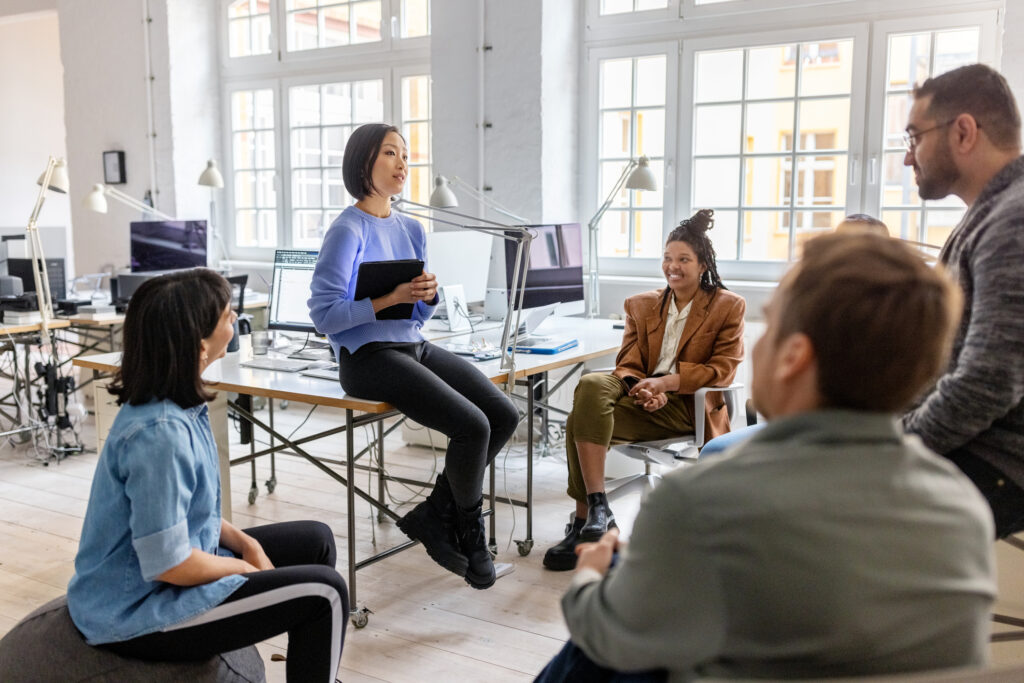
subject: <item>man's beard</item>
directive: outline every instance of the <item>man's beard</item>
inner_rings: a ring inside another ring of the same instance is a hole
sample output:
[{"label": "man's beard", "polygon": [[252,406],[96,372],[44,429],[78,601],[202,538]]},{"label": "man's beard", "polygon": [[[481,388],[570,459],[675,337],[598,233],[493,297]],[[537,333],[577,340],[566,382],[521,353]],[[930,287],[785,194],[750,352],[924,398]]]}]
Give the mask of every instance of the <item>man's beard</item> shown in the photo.
[{"label": "man's beard", "polygon": [[918,182],[918,195],[925,200],[931,200],[942,199],[950,194],[953,186],[961,177],[954,161],[947,142],[943,140],[928,168],[927,174],[919,165]]}]

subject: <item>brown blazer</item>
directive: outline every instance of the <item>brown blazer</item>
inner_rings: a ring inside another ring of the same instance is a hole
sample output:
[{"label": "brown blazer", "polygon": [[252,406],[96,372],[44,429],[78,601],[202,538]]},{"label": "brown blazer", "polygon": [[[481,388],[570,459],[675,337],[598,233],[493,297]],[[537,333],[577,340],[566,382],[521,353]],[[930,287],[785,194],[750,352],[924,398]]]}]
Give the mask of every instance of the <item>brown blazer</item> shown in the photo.
[{"label": "brown blazer", "polygon": [[[745,302],[741,296],[723,289],[710,292],[700,289],[695,296],[681,336],[677,356],[680,385],[678,393],[692,395],[697,389],[707,386],[728,386],[735,378],[736,370],[744,355],[743,338]],[[627,298],[624,305],[626,315],[624,337],[613,374],[621,378],[632,376],[642,379],[651,375],[657,364],[663,341],[671,291],[668,287]],[[705,439],[713,438],[731,430],[722,392],[708,392],[706,399]],[[690,412],[694,409],[691,397]]]}]

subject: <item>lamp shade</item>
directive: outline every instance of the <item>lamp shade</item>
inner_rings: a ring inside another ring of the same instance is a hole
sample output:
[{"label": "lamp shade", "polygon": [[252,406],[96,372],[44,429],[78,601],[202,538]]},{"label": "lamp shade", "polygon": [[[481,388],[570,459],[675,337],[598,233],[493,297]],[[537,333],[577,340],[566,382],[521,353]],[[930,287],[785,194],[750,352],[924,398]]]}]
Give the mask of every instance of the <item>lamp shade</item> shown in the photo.
[{"label": "lamp shade", "polygon": [[105,214],[108,208],[105,193],[105,187],[101,184],[95,184],[90,192],[86,196],[83,201],[83,206],[92,211]]},{"label": "lamp shade", "polygon": [[641,156],[638,160],[638,164],[628,177],[625,185],[627,189],[635,190],[658,191],[657,180],[649,165],[649,159],[645,156]]},{"label": "lamp shade", "polygon": [[431,194],[429,201],[430,207],[443,208],[450,208],[458,206],[458,200],[449,185],[449,181],[443,176],[439,175],[435,177],[435,188]]},{"label": "lamp shade", "polygon": [[[62,158],[57,160],[51,173],[48,189],[57,192],[65,194],[68,192],[69,184],[65,159]],[[37,180],[37,184],[42,185],[45,175],[45,171]]]},{"label": "lamp shade", "polygon": [[199,177],[198,184],[201,186],[205,186],[213,188],[223,188],[224,184],[222,175],[217,167],[216,162],[208,159],[206,167]]}]

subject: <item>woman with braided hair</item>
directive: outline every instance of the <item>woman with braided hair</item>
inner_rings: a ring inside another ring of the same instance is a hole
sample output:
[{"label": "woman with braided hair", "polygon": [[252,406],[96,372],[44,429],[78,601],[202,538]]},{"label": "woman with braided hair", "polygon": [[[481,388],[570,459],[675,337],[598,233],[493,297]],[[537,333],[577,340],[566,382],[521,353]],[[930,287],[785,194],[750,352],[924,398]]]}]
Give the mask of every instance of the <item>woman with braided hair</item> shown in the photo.
[{"label": "woman with braided hair", "polygon": [[667,237],[662,265],[667,287],[631,297],[625,301],[625,330],[613,373],[583,375],[575,391],[573,409],[566,423],[566,447],[569,470],[568,494],[577,502],[574,520],[566,527],[567,537],[545,553],[544,566],[555,571],[575,568],[575,547],[582,542],[596,541],[615,524],[604,490],[605,457],[610,444],[667,438],[692,430],[696,419],[703,419],[708,439],[730,430],[729,419],[722,394],[708,392],[704,415],[694,416],[693,393],[701,387],[730,385],[743,355],[744,299],[726,289],[717,271],[714,248],[706,232],[713,227],[713,211],[705,209],[682,221]]}]

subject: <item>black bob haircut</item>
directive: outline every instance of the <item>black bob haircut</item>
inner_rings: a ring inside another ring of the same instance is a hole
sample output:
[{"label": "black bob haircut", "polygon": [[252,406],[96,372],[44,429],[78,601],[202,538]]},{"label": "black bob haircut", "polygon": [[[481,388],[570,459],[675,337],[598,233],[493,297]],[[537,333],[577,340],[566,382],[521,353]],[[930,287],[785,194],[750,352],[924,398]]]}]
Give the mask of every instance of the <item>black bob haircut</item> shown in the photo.
[{"label": "black bob haircut", "polygon": [[693,250],[699,261],[706,269],[702,276],[699,284],[701,289],[708,291],[713,291],[717,289],[727,289],[721,279],[717,271],[716,254],[712,243],[706,232],[714,226],[713,209],[703,209],[696,212],[691,218],[682,220],[679,225],[671,231],[665,244],[675,241],[681,241],[689,245]]},{"label": "black bob haircut", "polygon": [[372,170],[379,154],[382,143],[388,133],[393,132],[402,137],[398,128],[390,124],[373,123],[362,125],[354,131],[347,141],[344,153],[342,169],[344,185],[349,194],[358,201],[374,193],[375,189],[372,182]]},{"label": "black bob haircut", "polygon": [[133,295],[125,319],[122,344],[123,352],[121,364],[108,391],[117,398],[117,404],[139,405],[154,400],[170,399],[184,410],[210,400],[215,396],[206,391],[199,369],[201,341],[214,332],[225,309],[231,301],[231,287],[225,279],[213,271],[205,268],[196,268],[152,278],[144,282]]}]

